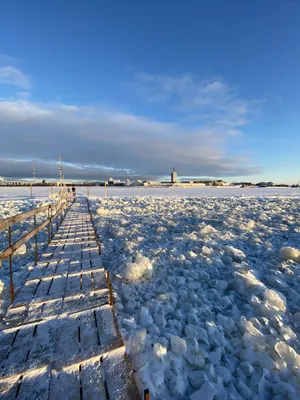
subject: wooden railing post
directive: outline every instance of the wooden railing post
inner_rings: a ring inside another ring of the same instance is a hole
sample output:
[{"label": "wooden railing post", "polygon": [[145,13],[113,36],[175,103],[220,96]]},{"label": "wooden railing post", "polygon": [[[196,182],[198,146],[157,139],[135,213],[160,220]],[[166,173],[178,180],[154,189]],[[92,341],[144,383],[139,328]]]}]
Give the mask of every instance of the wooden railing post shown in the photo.
[{"label": "wooden railing post", "polygon": [[[35,262],[36,266],[38,262],[38,247],[37,234],[35,234]],[[37,226],[36,219],[36,215],[34,215],[34,228],[35,230]]]},{"label": "wooden railing post", "polygon": [[48,228],[48,243],[50,243],[52,234],[52,212],[51,205],[49,205],[48,210],[48,217],[49,221]]},{"label": "wooden railing post", "polygon": [[109,291],[109,303],[112,307],[113,303],[113,298],[112,287],[110,279],[110,273],[108,270],[106,273],[107,280]]},{"label": "wooden railing post", "polygon": [[59,210],[55,210],[55,215],[57,212],[58,211],[58,213],[56,217],[56,222],[55,220],[56,224],[56,233],[58,230],[59,222],[58,224],[59,213],[61,201],[61,198],[59,198],[58,203],[58,209]]},{"label": "wooden railing post", "polygon": [[[14,292],[13,275],[12,257],[12,254],[10,254],[9,257],[10,275],[10,290],[11,300],[13,303],[14,299]],[[8,231],[8,241],[10,247],[12,244],[12,235],[11,226],[9,226]]]}]

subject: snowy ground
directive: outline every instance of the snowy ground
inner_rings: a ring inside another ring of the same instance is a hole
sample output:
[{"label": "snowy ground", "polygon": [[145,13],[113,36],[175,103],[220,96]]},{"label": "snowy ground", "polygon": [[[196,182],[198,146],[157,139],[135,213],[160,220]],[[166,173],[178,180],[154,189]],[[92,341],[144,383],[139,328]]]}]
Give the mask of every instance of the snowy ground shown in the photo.
[{"label": "snowy ground", "polygon": [[[28,274],[28,270],[32,269],[34,265],[35,251],[34,237],[18,249],[13,256],[13,280],[16,291],[23,284]],[[48,203],[52,200],[46,197],[42,198],[38,198],[25,200],[0,200],[0,219],[4,219],[25,212]],[[0,271],[0,320],[10,303],[9,280],[9,260],[7,259],[3,261]],[[14,225],[12,231],[12,243],[19,239],[28,232],[33,229],[34,225],[33,217],[23,222]],[[48,238],[47,231],[46,229],[38,233],[38,249],[40,254],[44,251],[47,245],[47,240]],[[8,247],[8,235],[7,230],[0,231],[0,252]],[[37,217],[37,224],[41,223],[46,219],[47,215],[45,214],[39,214]]]},{"label": "snowy ground", "polygon": [[[190,399],[194,400],[229,399],[300,399],[300,258],[298,250],[282,249],[289,246],[300,250],[300,205],[299,192],[291,189],[284,193],[298,193],[295,197],[247,197],[189,198],[167,197],[163,198],[137,197],[98,198],[91,201],[97,229],[102,241],[104,265],[112,271],[114,289],[118,294],[116,308],[118,321],[141,389],[148,388],[152,399]],[[244,189],[251,195],[255,189]],[[257,189],[262,194],[268,194],[265,190]],[[224,193],[231,189],[219,189]]]},{"label": "snowy ground", "polygon": [[[222,197],[226,196],[243,197],[256,196],[254,197],[268,196],[300,197],[300,188],[233,188],[229,187],[219,188],[215,187],[191,188],[164,188],[130,187],[107,187],[106,192],[108,197],[146,196],[159,196],[163,197],[168,196],[183,197],[181,196],[196,197]],[[0,187],[0,200],[23,199],[30,199],[30,187]],[[50,187],[33,187],[33,194],[34,198],[49,196],[50,192]],[[104,187],[89,187],[90,196],[99,197],[104,197],[105,190]],[[88,192],[86,187],[77,187],[77,193],[80,195],[87,195]],[[56,193],[58,188],[54,187],[52,192]]]},{"label": "snowy ground", "polygon": [[[298,249],[300,249],[300,189],[230,189],[226,188],[178,189],[108,188],[108,197],[103,199],[103,188],[91,188],[91,194],[98,197],[91,200],[97,229],[101,238],[105,264],[113,273],[113,285],[118,294],[116,308],[119,324],[128,349],[140,388],[150,388],[151,398],[158,399],[295,399],[300,399],[300,262]],[[28,210],[49,201],[49,188],[36,188],[33,201],[28,198],[28,188],[0,188],[0,219],[5,218]],[[14,282],[18,288],[35,262],[32,240],[19,254],[13,257],[14,269]],[[14,235],[15,240],[32,228],[33,220],[18,225]],[[8,262],[5,261],[0,272],[0,278],[9,289]],[[46,230],[38,235],[40,252],[46,246],[47,234]],[[0,251],[7,247],[7,232],[0,232]],[[4,310],[8,302],[8,290],[3,290],[0,305]],[[79,193],[86,194],[86,188],[78,188]],[[296,249],[280,250],[288,246]],[[123,197],[132,194],[140,197]],[[0,292],[4,289],[0,281]],[[149,196],[160,195],[158,199]]]}]

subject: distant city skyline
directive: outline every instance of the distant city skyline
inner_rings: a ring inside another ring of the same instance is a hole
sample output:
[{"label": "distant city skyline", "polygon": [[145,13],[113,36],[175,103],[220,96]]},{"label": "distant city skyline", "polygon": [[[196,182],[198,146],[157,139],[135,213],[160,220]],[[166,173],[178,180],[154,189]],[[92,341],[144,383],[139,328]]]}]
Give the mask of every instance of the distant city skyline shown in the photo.
[{"label": "distant city skyline", "polygon": [[58,154],[63,153],[65,176],[71,179],[105,179],[110,176],[123,179],[162,179],[169,176],[175,164],[179,177],[195,179],[205,178],[222,179],[229,181],[269,181],[296,184],[300,181],[299,138],[300,116],[298,111],[300,98],[299,82],[300,56],[298,49],[300,34],[300,2],[292,0],[256,1],[246,4],[238,0],[203,2],[192,0],[187,4],[180,0],[141,2],[134,0],[114,3],[74,0],[48,2],[13,0],[2,5],[0,17],[0,34],[4,39],[0,46],[0,176],[30,178],[32,174],[32,163],[36,163],[36,176],[42,178],[55,178],[58,174]]}]

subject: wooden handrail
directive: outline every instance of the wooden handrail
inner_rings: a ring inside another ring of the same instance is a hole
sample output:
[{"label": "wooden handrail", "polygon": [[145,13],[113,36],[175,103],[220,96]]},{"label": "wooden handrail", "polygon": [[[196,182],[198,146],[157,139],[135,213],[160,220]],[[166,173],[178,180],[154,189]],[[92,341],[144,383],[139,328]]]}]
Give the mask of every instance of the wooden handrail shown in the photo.
[{"label": "wooden handrail", "polygon": [[[37,234],[48,225],[48,242],[50,242],[52,235],[52,223],[61,213],[61,222],[63,218],[62,211],[68,204],[70,200],[69,196],[62,192],[60,198],[55,203],[42,206],[21,214],[0,221],[0,231],[8,228],[8,247],[4,250],[0,252],[0,268],[2,265],[2,260],[9,258],[10,274],[10,290],[12,303],[14,300],[13,267],[12,260],[13,253],[33,237],[35,237],[35,262],[38,263]],[[34,216],[34,228],[19,239],[16,242],[12,243],[12,226],[17,223],[25,220]],[[38,226],[36,224],[36,215],[47,211],[47,219]],[[56,226],[58,230],[58,221],[56,221]]]},{"label": "wooden handrail", "polygon": [[0,253],[2,259],[6,259],[24,244],[39,232],[51,222],[48,218],[46,221],[45,221],[37,227],[29,232],[21,238],[11,245],[5,250]]},{"label": "wooden handrail", "polygon": [[2,220],[0,220],[0,231],[3,230],[7,229],[8,227],[20,222],[21,222],[37,214],[47,211],[49,207],[48,203],[47,205],[35,208],[35,209],[19,214],[16,215]]},{"label": "wooden handrail", "polygon": [[29,240],[44,228],[56,218],[59,214],[61,210],[67,203],[68,199],[64,198],[59,200],[53,204],[49,204],[29,211],[9,218],[4,220],[0,221],[0,230],[6,229],[17,223],[25,220],[42,212],[49,210],[53,210],[55,214],[49,217],[42,223],[26,234],[18,240],[9,246],[4,250],[0,254],[0,260],[6,259],[8,257]]},{"label": "wooden handrail", "polygon": [[7,229],[11,226],[15,224],[23,221],[33,216],[44,212],[48,210],[48,209],[50,205],[52,209],[54,209],[58,206],[60,206],[60,203],[62,199],[68,200],[67,197],[60,197],[56,202],[52,204],[50,203],[46,205],[38,207],[32,210],[19,214],[16,215],[2,220],[0,220],[0,231],[3,230]]}]

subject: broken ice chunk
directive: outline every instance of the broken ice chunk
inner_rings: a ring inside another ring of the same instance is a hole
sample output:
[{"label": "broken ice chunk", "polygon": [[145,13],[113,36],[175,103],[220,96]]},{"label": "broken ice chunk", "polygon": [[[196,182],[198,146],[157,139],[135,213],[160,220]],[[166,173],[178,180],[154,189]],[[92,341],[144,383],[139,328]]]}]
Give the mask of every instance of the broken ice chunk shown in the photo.
[{"label": "broken ice chunk", "polygon": [[186,352],[187,346],[185,340],[177,336],[174,336],[174,334],[171,338],[171,347],[173,352],[178,355],[181,356]]}]

